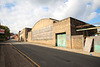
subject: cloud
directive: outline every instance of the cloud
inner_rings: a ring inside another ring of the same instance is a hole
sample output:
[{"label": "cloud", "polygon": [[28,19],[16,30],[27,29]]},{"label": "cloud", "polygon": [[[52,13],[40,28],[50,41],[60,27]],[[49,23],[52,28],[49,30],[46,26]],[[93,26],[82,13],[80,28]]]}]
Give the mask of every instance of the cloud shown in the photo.
[{"label": "cloud", "polygon": [[[66,17],[70,17],[70,16],[81,19],[82,20],[88,21],[89,19],[88,18],[89,14],[91,17],[91,13],[92,14],[97,13],[95,12],[96,8],[94,11],[93,7],[97,8],[95,7],[99,7],[99,5],[97,6],[98,5],[95,6],[95,2],[94,4],[95,0],[94,2],[90,0],[73,0],[75,1],[71,0],[67,0],[69,1],[65,2],[65,5],[62,5],[58,6],[54,13],[54,17],[58,19],[64,19]],[[98,0],[98,1],[99,1],[100,0]],[[99,3],[100,5],[100,2]],[[92,12],[93,12],[94,13],[92,13]],[[93,18],[93,15],[92,16]],[[95,17],[95,16],[94,15],[94,17]]]},{"label": "cloud", "polygon": [[93,3],[92,8],[94,10],[98,8],[100,8],[100,0],[93,0],[92,3]]},{"label": "cloud", "polygon": [[87,20],[90,20],[96,17],[97,15],[97,13],[96,12],[92,12],[87,18],[89,19]]},{"label": "cloud", "polygon": [[85,21],[89,21],[98,16],[100,13],[97,13],[96,10],[97,9],[100,7],[100,3],[99,0],[1,0],[0,3],[0,18],[2,22],[2,24],[6,25],[10,28],[11,32],[12,32],[18,33],[19,30],[21,30],[26,27],[33,27],[34,24],[39,20],[43,18],[49,18],[49,17],[60,20],[71,16],[72,17]]},{"label": "cloud", "polygon": [[43,7],[44,10],[47,11],[50,9],[47,7]]}]

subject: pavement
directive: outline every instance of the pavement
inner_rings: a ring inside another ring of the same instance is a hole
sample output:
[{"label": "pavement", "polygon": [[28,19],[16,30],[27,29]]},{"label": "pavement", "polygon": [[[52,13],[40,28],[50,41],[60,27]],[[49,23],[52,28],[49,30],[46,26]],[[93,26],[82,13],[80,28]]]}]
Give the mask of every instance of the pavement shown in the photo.
[{"label": "pavement", "polygon": [[23,56],[17,51],[16,50],[15,48],[8,44],[10,43],[7,42],[0,42],[0,67],[36,67],[31,63]]},{"label": "pavement", "polygon": [[[27,42],[18,42],[14,40],[10,40],[9,42],[11,42],[13,46],[14,46],[19,49],[19,50],[25,54],[29,57],[41,67],[100,67],[100,55],[99,53],[91,52],[92,53],[85,52],[82,50],[71,49],[67,48],[59,47],[55,47],[42,44],[31,43]],[[90,55],[91,54],[93,55]]]}]

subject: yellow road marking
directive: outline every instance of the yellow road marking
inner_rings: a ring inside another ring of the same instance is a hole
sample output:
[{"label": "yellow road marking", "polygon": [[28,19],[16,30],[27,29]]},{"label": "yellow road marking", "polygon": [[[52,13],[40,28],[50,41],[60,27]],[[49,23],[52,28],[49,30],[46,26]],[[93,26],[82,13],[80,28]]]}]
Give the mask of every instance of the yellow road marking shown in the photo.
[{"label": "yellow road marking", "polygon": [[[10,43],[9,44],[14,47],[17,51],[27,58],[29,62],[31,61],[31,62],[37,66],[40,67],[39,65],[26,55],[14,46]],[[29,60],[30,60],[30,61],[29,61]]]}]

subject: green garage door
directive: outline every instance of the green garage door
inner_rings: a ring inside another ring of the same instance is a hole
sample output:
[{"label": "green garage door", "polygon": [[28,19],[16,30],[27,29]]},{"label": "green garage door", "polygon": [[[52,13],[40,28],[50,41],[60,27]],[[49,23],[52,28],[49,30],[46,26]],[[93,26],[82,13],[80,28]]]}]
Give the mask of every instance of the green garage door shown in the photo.
[{"label": "green garage door", "polygon": [[65,33],[63,34],[57,34],[57,46],[63,47],[67,47],[66,42],[66,34]]}]

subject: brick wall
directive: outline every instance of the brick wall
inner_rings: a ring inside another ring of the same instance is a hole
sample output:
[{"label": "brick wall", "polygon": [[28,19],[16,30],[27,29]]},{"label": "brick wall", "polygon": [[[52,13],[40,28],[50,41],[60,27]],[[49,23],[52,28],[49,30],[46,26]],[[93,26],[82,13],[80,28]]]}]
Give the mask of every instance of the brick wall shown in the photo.
[{"label": "brick wall", "polygon": [[[38,21],[33,27],[31,33],[30,32],[28,36],[30,36],[29,39],[30,42],[32,42],[44,44],[55,46],[56,46],[56,34],[61,33],[66,33],[66,43],[68,48],[83,49],[83,46],[82,45],[83,41],[82,36],[72,36],[75,35],[83,35],[87,33],[89,34],[89,33],[93,31],[93,30],[82,32],[76,32],[76,29],[79,29],[75,27],[81,25],[83,25],[87,24],[83,22],[73,18],[69,17],[70,18],[64,19],[60,21],[54,22],[57,20],[53,20],[49,18],[47,19],[43,19]],[[89,27],[94,27],[92,25]]]},{"label": "brick wall", "polygon": [[71,33],[70,22],[70,18],[66,18],[68,19],[65,19],[55,23],[53,23],[53,38],[55,46],[56,44],[56,34],[60,33],[64,33],[65,31],[66,35],[66,43],[68,48],[71,48]]},{"label": "brick wall", "polygon": [[72,48],[77,49],[83,49],[84,45],[82,44],[84,44],[84,40],[83,35],[74,35],[76,36],[72,36]]}]

